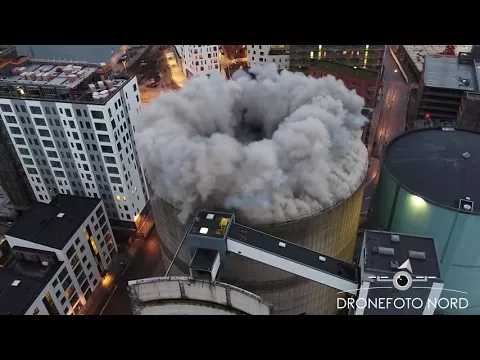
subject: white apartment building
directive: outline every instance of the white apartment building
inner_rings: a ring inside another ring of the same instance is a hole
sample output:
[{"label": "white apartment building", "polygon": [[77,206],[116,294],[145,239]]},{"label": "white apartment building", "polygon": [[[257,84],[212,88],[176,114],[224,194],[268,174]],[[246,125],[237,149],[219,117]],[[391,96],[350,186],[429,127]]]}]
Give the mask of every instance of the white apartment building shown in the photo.
[{"label": "white apartment building", "polygon": [[174,45],[179,59],[182,64],[182,69],[186,77],[202,75],[208,75],[216,71],[220,71],[221,69],[219,61],[219,45]]},{"label": "white apartment building", "polygon": [[101,274],[109,266],[113,253],[118,249],[101,199],[64,195],[57,195],[50,204],[38,203],[25,213],[5,234],[6,240],[10,246],[12,255],[0,268],[0,315],[67,315],[78,314],[98,285],[103,286]]},{"label": "white apartment building", "polygon": [[264,64],[275,63],[279,70],[288,69],[289,67],[289,56],[288,45],[247,45],[248,68],[255,65]]},{"label": "white apartment building", "polygon": [[0,117],[4,122],[38,201],[48,203],[57,194],[69,194],[103,199],[110,219],[132,222],[140,216],[148,201],[148,194],[143,173],[136,150],[134,136],[136,119],[141,110],[140,95],[136,78],[126,79],[115,79],[108,65],[79,62],[71,64],[56,61],[47,61],[24,58],[26,60],[13,60],[0,70]]}]

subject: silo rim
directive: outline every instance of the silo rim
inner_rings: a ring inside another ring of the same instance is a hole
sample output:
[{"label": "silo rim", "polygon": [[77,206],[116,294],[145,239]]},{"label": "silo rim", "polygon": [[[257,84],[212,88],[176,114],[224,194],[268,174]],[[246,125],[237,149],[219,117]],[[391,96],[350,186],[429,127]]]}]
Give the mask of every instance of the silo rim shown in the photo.
[{"label": "silo rim", "polygon": [[[245,217],[239,212],[235,212],[235,216],[240,223],[245,223],[257,227],[286,225],[310,219],[327,212],[337,207],[349,199],[353,195],[363,186],[368,170],[369,159],[367,156],[362,173],[354,183],[350,185],[350,190],[341,197],[329,204],[311,210],[311,211],[302,213],[298,217],[277,219],[273,218],[257,221],[252,221],[252,219]],[[179,206],[167,197],[154,194],[151,198],[158,198],[173,209],[180,211]],[[193,211],[192,215],[201,209],[206,209],[203,205]]]},{"label": "silo rim", "polygon": [[[395,138],[387,145],[382,154],[382,172],[386,171],[393,180],[402,188],[412,195],[417,196],[429,203],[438,207],[458,212],[466,212],[461,210],[457,207],[449,205],[437,200],[433,200],[431,197],[414,190],[400,181],[398,177],[394,175],[390,168],[388,160],[389,151],[398,144],[398,142],[415,133],[433,131],[443,132],[441,126],[437,127],[414,129],[403,133]],[[455,128],[455,133],[466,133],[478,135],[480,141],[480,132],[469,129]],[[469,213],[475,215],[480,215],[480,206],[477,208],[473,207],[473,210],[468,212]],[[477,200],[480,205],[480,190],[477,197],[471,196],[475,194],[468,193],[471,195],[464,195],[471,197],[473,201]],[[415,174],[418,178],[418,172],[413,171],[409,174]],[[464,197],[458,196],[458,201]],[[446,132],[451,134],[453,132]],[[478,153],[480,156],[480,151]]]}]

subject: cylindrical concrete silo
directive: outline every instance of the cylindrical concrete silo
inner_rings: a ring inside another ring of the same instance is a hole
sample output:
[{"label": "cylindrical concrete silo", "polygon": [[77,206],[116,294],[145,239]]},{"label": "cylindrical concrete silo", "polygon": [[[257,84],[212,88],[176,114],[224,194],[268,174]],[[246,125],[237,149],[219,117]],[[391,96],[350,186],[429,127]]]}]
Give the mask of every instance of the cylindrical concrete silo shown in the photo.
[{"label": "cylindrical concrete silo", "polygon": [[[345,261],[352,261],[363,194],[363,184],[367,169],[367,158],[359,177],[350,186],[350,192],[330,206],[287,222],[272,221],[267,224],[243,219],[237,214],[236,221],[243,224]],[[295,315],[304,314],[337,314],[336,301],[338,291],[235,254],[230,254],[227,265],[221,271],[220,281],[231,284],[255,293],[273,305],[275,314]],[[152,206],[159,235],[162,239],[166,266],[169,265],[191,221],[181,225],[178,218],[179,211],[168,201],[158,198],[152,198]],[[190,252],[183,246],[169,275],[180,275],[189,273]]]},{"label": "cylindrical concrete silo", "polygon": [[[468,309],[459,311],[466,314],[480,314],[480,226],[480,133],[463,130],[445,131],[449,129],[434,128],[414,131],[406,133],[393,140],[385,150],[379,182],[377,188],[373,224],[376,229],[432,237],[435,241],[446,289],[466,292],[466,294],[444,290],[442,297],[454,298],[467,297],[469,304]],[[445,309],[444,312],[455,313],[458,311]]]}]

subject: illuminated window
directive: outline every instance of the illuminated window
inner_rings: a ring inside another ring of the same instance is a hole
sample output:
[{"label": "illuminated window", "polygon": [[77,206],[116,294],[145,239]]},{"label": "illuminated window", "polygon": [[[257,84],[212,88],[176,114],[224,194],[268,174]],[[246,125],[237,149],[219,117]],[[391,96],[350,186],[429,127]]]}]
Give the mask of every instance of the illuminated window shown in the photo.
[{"label": "illuminated window", "polygon": [[37,306],[34,310],[32,315],[38,315],[39,313],[39,309]]},{"label": "illuminated window", "polygon": [[96,255],[99,253],[97,246],[96,248],[96,246],[95,241],[94,243],[93,238],[92,236],[89,240],[89,242],[91,246],[92,250],[95,256]]},{"label": "illuminated window", "polygon": [[117,194],[116,199],[119,201],[121,201],[121,197],[118,195]]},{"label": "illuminated window", "polygon": [[346,55],[347,53],[347,51],[343,51],[343,55]]}]

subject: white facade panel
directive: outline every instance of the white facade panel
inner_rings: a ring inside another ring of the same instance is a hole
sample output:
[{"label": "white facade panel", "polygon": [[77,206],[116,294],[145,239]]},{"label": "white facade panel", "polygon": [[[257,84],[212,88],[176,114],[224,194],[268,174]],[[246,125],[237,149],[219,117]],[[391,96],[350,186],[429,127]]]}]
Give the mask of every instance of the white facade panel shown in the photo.
[{"label": "white facade panel", "polygon": [[262,65],[271,63],[275,63],[279,70],[285,69],[289,69],[289,55],[273,55],[269,54],[271,49],[273,45],[247,45],[247,50],[248,66],[251,67],[255,65]]},{"label": "white facade panel", "polygon": [[176,48],[181,58],[183,71],[186,76],[208,75],[216,71],[221,71],[219,60],[219,45],[175,45]]}]

